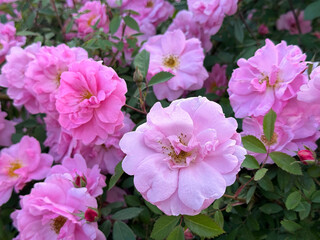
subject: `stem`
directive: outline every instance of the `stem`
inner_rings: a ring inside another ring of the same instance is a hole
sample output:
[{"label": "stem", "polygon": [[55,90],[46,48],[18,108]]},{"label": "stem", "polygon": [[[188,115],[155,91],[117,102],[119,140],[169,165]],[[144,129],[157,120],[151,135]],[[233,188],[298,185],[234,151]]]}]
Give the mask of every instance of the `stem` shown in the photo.
[{"label": "stem", "polygon": [[54,0],[50,0],[52,6],[55,12],[58,22],[59,25],[63,34],[64,37],[65,32],[64,34],[64,30],[61,19],[60,18],[58,11],[56,7],[55,1]]},{"label": "stem", "polygon": [[298,17],[295,11],[291,0],[288,0],[289,5],[292,12],[294,16],[295,20],[299,33],[300,35],[301,33],[301,28],[299,22]]},{"label": "stem", "polygon": [[146,111],[142,111],[136,108],[126,104],[124,106],[128,108],[143,114],[147,115],[147,112]]},{"label": "stem", "polygon": [[[112,59],[110,63],[110,66],[113,66],[115,64],[117,55],[118,55],[120,51],[118,50],[117,50]],[[122,42],[124,37],[126,26],[126,24],[124,24],[122,30],[122,35],[120,41],[121,42]]]},{"label": "stem", "polygon": [[257,39],[254,35],[247,23],[244,18],[243,14],[239,11],[238,14],[241,20],[244,24],[251,37],[256,41],[256,45],[258,46],[258,43]]},{"label": "stem", "polygon": [[242,202],[246,202],[246,199],[242,198],[238,198],[238,197],[226,194],[225,194],[222,196],[228,198]]}]

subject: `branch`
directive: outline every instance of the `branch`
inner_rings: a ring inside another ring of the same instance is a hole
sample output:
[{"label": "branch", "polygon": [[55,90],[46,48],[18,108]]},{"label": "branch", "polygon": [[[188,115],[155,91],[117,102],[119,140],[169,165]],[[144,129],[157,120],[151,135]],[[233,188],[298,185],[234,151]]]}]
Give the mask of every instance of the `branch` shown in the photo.
[{"label": "branch", "polygon": [[296,13],[291,0],[288,0],[289,5],[292,12],[294,16],[295,21],[299,32],[300,35],[301,33],[301,28],[299,22],[298,17]]},{"label": "branch", "polygon": [[0,93],[0,100],[12,101],[13,100],[9,98],[6,94]]},{"label": "branch", "polygon": [[147,112],[143,111],[140,110],[136,108],[126,104],[124,106],[128,108],[143,114],[147,115]]}]

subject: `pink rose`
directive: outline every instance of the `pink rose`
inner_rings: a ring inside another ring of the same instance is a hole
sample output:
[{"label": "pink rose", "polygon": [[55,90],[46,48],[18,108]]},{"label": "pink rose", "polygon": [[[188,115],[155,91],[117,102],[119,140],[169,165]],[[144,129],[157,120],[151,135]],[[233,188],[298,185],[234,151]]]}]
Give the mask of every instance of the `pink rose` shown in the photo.
[{"label": "pink rose", "polygon": [[126,133],[120,141],[120,148],[127,154],[122,164],[123,170],[130,175],[134,175],[134,185],[146,200],[157,206],[167,215],[177,215],[182,214],[195,215],[210,205],[214,200],[219,198],[224,194],[226,187],[232,184],[235,180],[241,164],[245,157],[246,151],[241,145],[240,134],[236,133],[237,125],[236,119],[230,118],[225,118],[221,107],[216,103],[210,101],[203,97],[174,100],[169,107],[163,109],[159,102],[154,105],[147,116],[147,122],[139,126],[135,132]]},{"label": "pink rose", "polygon": [[150,61],[147,78],[149,81],[153,76],[161,71],[171,72],[175,76],[166,82],[157,84],[154,87],[154,92],[159,101],[166,98],[170,101],[177,99],[187,90],[197,90],[202,88],[204,80],[209,76],[203,65],[204,55],[200,41],[195,38],[187,39],[181,30],[176,30],[172,32],[167,32],[163,35],[158,35],[150,38],[142,47],[150,53]]},{"label": "pink rose", "polygon": [[0,109],[0,146],[9,146],[12,144],[11,139],[12,134],[15,133],[15,123],[12,121],[6,120],[5,118],[7,115],[7,113],[3,112]]},{"label": "pink rose", "polygon": [[20,46],[24,45],[26,41],[26,37],[22,36],[16,36],[16,29],[14,25],[14,22],[9,22],[4,24],[0,23],[0,65],[5,59],[6,54],[8,54],[11,48],[15,46]]},{"label": "pink rose", "polygon": [[265,35],[269,33],[269,29],[268,28],[265,24],[261,24],[258,29],[258,33],[261,35]]},{"label": "pink rose", "polygon": [[102,144],[107,140],[109,136],[113,134],[123,126],[123,114],[120,110],[125,103],[125,94],[127,90],[126,84],[124,80],[120,78],[112,68],[102,65],[101,62],[96,62],[90,59],[74,63],[69,66],[69,71],[63,72],[61,76],[61,80],[56,102],[56,108],[60,115],[59,122],[63,128],[70,132],[73,138],[80,140],[86,145],[91,143]]},{"label": "pink rose", "polygon": [[180,29],[185,35],[187,39],[194,38],[198,38],[201,42],[202,46],[205,50],[207,53],[212,47],[212,43],[210,38],[210,34],[208,34],[204,33],[203,29],[195,20],[192,12],[184,10],[178,12],[171,25],[168,27],[168,31],[173,31],[177,29]]},{"label": "pink rose", "polygon": [[0,78],[0,86],[8,88],[7,93],[10,98],[14,100],[14,105],[19,107],[23,105],[30,113],[35,114],[41,112],[39,104],[36,99],[36,95],[32,88],[27,84],[26,75],[27,68],[30,62],[34,60],[37,52],[41,49],[41,43],[39,42],[26,47],[25,49],[18,47],[12,47],[10,53],[6,57],[6,64],[2,68]]},{"label": "pink rose", "polygon": [[298,47],[293,45],[287,45],[284,40],[279,44],[275,45],[268,39],[266,39],[266,45],[256,51],[255,55],[247,60],[245,59],[239,59],[237,63],[239,68],[235,69],[229,82],[229,87],[228,92],[230,96],[230,102],[236,117],[241,118],[248,116],[263,116],[272,108],[276,113],[280,112],[290,99],[295,98],[301,85],[307,82],[307,77],[302,73],[306,70],[306,65],[305,61],[306,57]]},{"label": "pink rose", "polygon": [[76,187],[87,187],[88,192],[91,196],[96,197],[103,194],[103,189],[106,185],[105,181],[106,177],[104,175],[100,174],[100,170],[97,164],[92,167],[93,168],[88,168],[85,159],[79,154],[75,154],[73,158],[69,157],[64,158],[61,165],[56,165],[50,170],[50,175],[55,174],[63,174],[72,182],[73,182]]},{"label": "pink rose", "polygon": [[55,95],[57,94],[60,83],[60,77],[63,72],[68,70],[68,66],[72,63],[80,60],[88,58],[87,52],[83,49],[79,47],[75,48],[69,48],[66,44],[61,44],[56,47],[48,46],[43,47],[37,52],[33,61],[29,63],[28,67],[25,74],[27,78],[26,83],[27,87],[33,90],[40,105],[41,111],[50,114],[57,114],[55,107]]},{"label": "pink rose", "polygon": [[307,149],[304,149],[299,151],[298,152],[297,156],[298,155],[302,163],[306,165],[309,163],[307,163],[308,159],[310,161],[315,161],[315,153]]},{"label": "pink rose", "polygon": [[103,233],[99,230],[96,222],[87,222],[85,218],[80,218],[80,214],[84,215],[88,208],[97,209],[97,200],[89,194],[86,188],[75,188],[70,180],[65,176],[61,174],[55,174],[48,177],[44,182],[35,184],[29,195],[22,196],[20,202],[22,210],[17,210],[11,214],[14,225],[18,230],[19,234],[16,239],[57,239],[80,240],[105,240]]},{"label": "pink rose", "polygon": [[35,138],[27,136],[24,136],[19,143],[13,145],[8,148],[2,149],[0,153],[0,205],[6,203],[9,199],[11,195],[13,187],[17,193],[24,187],[26,183],[32,180],[40,180],[46,177],[49,171],[52,164],[53,160],[51,156],[47,154],[42,154],[39,142]]},{"label": "pink rose", "polygon": [[[285,14],[281,15],[276,24],[278,30],[287,30],[291,33],[289,34],[299,34],[299,30],[293,13],[294,12],[290,11]],[[298,22],[300,26],[301,33],[303,34],[308,33],[312,31],[311,21],[305,20],[304,19],[304,11],[297,11],[296,9],[295,13],[296,12],[298,18]]]},{"label": "pink rose", "polygon": [[214,93],[220,96],[224,93],[226,88],[227,88],[228,80],[226,76],[226,71],[227,65],[224,65],[220,66],[219,64],[215,64],[212,68],[211,73],[209,73],[209,78],[205,81],[204,86],[206,89],[206,93]]},{"label": "pink rose", "polygon": [[[97,23],[97,28],[103,28],[103,29],[106,34],[109,30],[109,21],[108,17],[106,13],[106,6],[99,1],[87,1],[84,6],[79,9],[79,13],[81,13],[80,17],[74,20],[77,27],[78,31],[79,38],[83,38],[94,31],[95,30],[91,27],[93,26],[99,21],[98,25]],[[75,17],[78,14],[74,14]],[[87,13],[82,13],[85,12]]]}]

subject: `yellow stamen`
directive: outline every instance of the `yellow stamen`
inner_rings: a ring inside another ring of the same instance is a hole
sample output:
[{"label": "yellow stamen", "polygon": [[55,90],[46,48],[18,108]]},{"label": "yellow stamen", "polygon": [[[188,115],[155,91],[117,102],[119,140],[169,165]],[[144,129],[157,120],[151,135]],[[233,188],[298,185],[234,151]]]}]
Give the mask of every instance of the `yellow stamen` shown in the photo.
[{"label": "yellow stamen", "polygon": [[51,224],[51,227],[53,231],[57,234],[59,234],[62,227],[63,227],[67,220],[68,219],[62,216],[59,216],[55,218]]},{"label": "yellow stamen", "polygon": [[264,136],[266,135],[262,135],[261,138],[260,138],[263,143],[268,146],[275,145],[273,144],[277,143],[278,137],[278,135],[274,132],[270,140],[270,141]]},{"label": "yellow stamen", "polygon": [[8,170],[8,176],[11,177],[18,177],[18,174],[14,173],[15,171],[16,170],[21,168],[22,167],[22,163],[21,165],[20,161],[16,160],[16,161],[10,163],[10,166]]},{"label": "yellow stamen", "polygon": [[170,55],[166,57],[163,60],[163,65],[169,68],[174,69],[178,68],[178,67],[180,63],[178,57],[173,55]]},{"label": "yellow stamen", "polygon": [[147,8],[152,8],[154,5],[153,1],[148,1],[146,5]]},{"label": "yellow stamen", "polygon": [[89,99],[93,96],[88,90],[86,90],[81,94],[82,100]]},{"label": "yellow stamen", "polygon": [[88,20],[88,26],[91,26],[92,25],[92,21],[97,17],[96,15],[92,15]]}]

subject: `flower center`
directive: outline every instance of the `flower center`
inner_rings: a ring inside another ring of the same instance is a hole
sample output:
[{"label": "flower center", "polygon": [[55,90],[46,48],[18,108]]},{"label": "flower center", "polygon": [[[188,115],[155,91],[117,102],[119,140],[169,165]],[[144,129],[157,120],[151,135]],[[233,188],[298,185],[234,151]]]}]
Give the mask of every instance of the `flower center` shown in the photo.
[{"label": "flower center", "polygon": [[153,1],[148,1],[146,5],[147,8],[152,8],[154,5]]},{"label": "flower center", "polygon": [[278,135],[274,132],[270,140],[270,141],[264,136],[266,135],[262,135],[260,139],[261,139],[261,140],[265,145],[270,146],[276,144],[278,139]]},{"label": "flower center", "polygon": [[170,55],[166,57],[163,60],[163,65],[167,67],[172,69],[176,69],[179,65],[180,63],[178,57],[173,55]]},{"label": "flower center", "polygon": [[86,99],[90,99],[93,95],[87,90],[86,90],[81,94],[82,100],[82,101]]},{"label": "flower center", "polygon": [[55,218],[51,224],[52,230],[57,234],[59,234],[62,227],[63,227],[67,220],[68,219],[62,216],[59,216]]},{"label": "flower center", "polygon": [[218,83],[214,82],[212,83],[211,83],[210,87],[210,91],[213,92],[215,92],[217,88],[217,84]]},{"label": "flower center", "polygon": [[262,74],[262,78],[260,79],[259,80],[260,85],[261,84],[266,81],[266,86],[269,87],[270,87],[269,78],[267,75]]},{"label": "flower center", "polygon": [[21,168],[22,167],[22,163],[21,165],[20,161],[16,160],[15,162],[10,163],[10,166],[8,170],[8,176],[11,177],[18,177],[18,174],[14,173],[15,171],[16,170]]},{"label": "flower center", "polygon": [[55,80],[58,86],[60,86],[60,80],[62,72],[58,72],[56,76],[56,79]]},{"label": "flower center", "polygon": [[91,26],[92,25],[92,21],[97,17],[96,15],[92,15],[88,20],[88,26]]},{"label": "flower center", "polygon": [[0,50],[4,49],[3,48],[3,46],[0,42]]},{"label": "flower center", "polygon": [[190,156],[191,156],[191,152],[186,152],[182,150],[181,150],[179,154],[177,155],[174,150],[172,146],[172,151],[167,155],[170,156],[172,160],[175,164],[180,165],[186,164],[186,158]]}]

